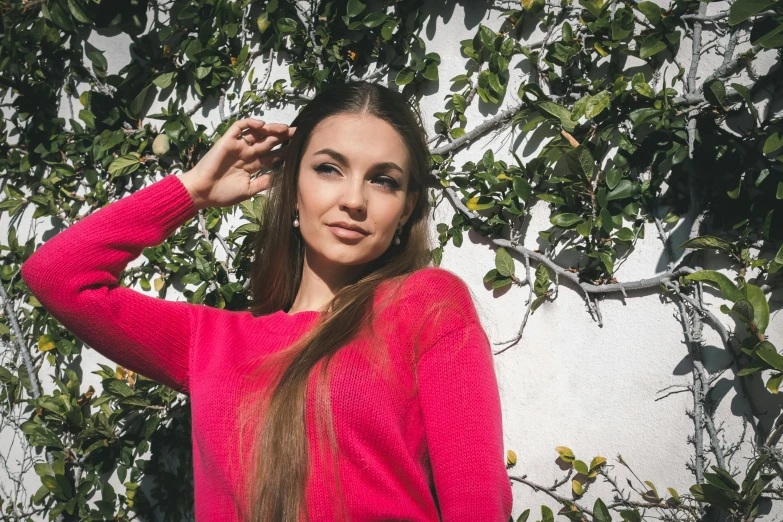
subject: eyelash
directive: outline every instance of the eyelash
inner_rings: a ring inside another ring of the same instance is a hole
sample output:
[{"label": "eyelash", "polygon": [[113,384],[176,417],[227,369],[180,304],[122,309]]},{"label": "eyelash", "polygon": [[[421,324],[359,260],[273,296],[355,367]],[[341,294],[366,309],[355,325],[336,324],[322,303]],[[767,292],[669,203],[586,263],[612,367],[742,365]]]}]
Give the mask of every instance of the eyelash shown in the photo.
[{"label": "eyelash", "polygon": [[[400,187],[394,179],[387,176],[384,176],[380,178],[384,182],[382,184],[386,190],[394,190]],[[337,170],[329,165],[325,164],[321,164],[314,168],[314,170],[320,173],[334,172]]]}]

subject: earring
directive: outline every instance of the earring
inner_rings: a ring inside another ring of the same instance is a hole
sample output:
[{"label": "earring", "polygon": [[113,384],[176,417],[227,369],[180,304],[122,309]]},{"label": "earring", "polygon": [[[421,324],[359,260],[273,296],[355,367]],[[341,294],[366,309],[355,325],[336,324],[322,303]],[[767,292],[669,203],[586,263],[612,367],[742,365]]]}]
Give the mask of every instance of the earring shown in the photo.
[{"label": "earring", "polygon": [[296,215],[294,220],[293,221],[293,228],[294,226],[296,228],[300,226],[299,217],[299,212],[297,208],[296,211]]},{"label": "earring", "polygon": [[395,232],[393,243],[395,246],[400,244],[401,241],[399,236],[401,232],[401,226],[399,226]]}]

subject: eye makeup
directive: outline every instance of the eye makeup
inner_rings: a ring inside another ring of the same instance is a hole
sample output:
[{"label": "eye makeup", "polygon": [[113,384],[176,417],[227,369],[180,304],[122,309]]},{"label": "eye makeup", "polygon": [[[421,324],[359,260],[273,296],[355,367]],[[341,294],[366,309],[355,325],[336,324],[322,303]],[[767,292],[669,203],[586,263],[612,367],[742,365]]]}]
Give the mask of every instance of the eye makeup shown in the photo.
[{"label": "eye makeup", "polygon": [[[375,178],[385,190],[392,191],[399,189],[399,183],[392,177],[382,175]],[[312,168],[321,175],[330,175],[331,173],[338,172],[334,167],[328,164],[320,164]]]}]

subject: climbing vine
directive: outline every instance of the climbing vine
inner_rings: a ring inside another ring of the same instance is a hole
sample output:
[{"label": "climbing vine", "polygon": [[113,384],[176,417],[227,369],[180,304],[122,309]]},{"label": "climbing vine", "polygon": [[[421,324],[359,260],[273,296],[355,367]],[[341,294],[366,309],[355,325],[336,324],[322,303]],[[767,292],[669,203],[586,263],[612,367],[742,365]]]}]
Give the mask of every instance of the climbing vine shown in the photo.
[{"label": "climbing vine", "polygon": [[[783,3],[772,0],[697,1],[565,0],[489,1],[484,8],[493,12],[459,48],[465,74],[440,79],[441,57],[419,36],[428,18],[417,1],[168,0],[0,0],[2,31],[0,35],[0,168],[3,191],[0,209],[10,224],[2,250],[1,281],[0,434],[20,447],[21,462],[0,461],[0,516],[4,520],[128,520],[155,516],[178,520],[193,513],[189,405],[185,396],[122,367],[99,366],[103,390],[84,389],[76,370],[84,345],[53,318],[29,292],[18,269],[39,245],[16,235],[24,212],[32,208],[34,221],[51,218],[59,230],[141,187],[156,175],[189,169],[236,119],[309,100],[325,82],[361,79],[393,85],[418,103],[426,88],[450,86],[442,110],[429,115],[433,201],[444,198],[456,211],[450,223],[437,223],[438,243],[431,253],[435,264],[472,229],[496,245],[495,267],[483,277],[488,288],[526,287],[528,295],[516,335],[495,352],[499,355],[519,344],[531,315],[558,297],[561,285],[583,296],[587,312],[603,327],[601,300],[605,295],[657,290],[678,314],[693,370],[694,485],[685,493],[640,480],[620,454],[617,459],[637,480],[620,487],[605,456],[581,461],[564,445],[554,448],[568,475],[549,488],[515,473],[516,455],[509,449],[506,463],[513,480],[562,504],[558,514],[542,504],[541,521],[560,515],[575,520],[697,520],[719,514],[747,522],[759,517],[761,503],[780,499],[782,420],[766,422],[749,389],[756,379],[774,396],[783,380],[783,357],[766,334],[783,263],[783,123],[780,108]],[[252,246],[265,196],[259,195],[232,208],[206,208],[158,247],[144,250],[145,263],[123,271],[122,283],[166,296],[169,288],[181,283],[188,302],[235,310],[247,309]],[[742,421],[753,430],[754,458],[745,466],[732,465],[739,446],[726,447],[713,420],[712,379],[702,359],[704,327],[718,332],[752,415]],[[522,160],[512,145],[513,163],[496,158],[502,151],[487,148],[477,161],[458,162],[457,155],[476,140],[502,130],[540,141],[538,153]],[[660,241],[666,257],[665,270],[636,281],[619,280],[615,273],[640,241]],[[132,59],[114,74],[103,52],[89,42],[92,34],[130,37]],[[587,506],[580,501],[599,475],[610,484],[615,498]],[[533,210],[548,212],[550,227],[538,232],[540,247],[524,244]],[[725,302],[718,313],[704,304],[704,284],[715,288]],[[218,124],[212,132],[192,117],[214,105]],[[237,209],[246,222],[223,236],[219,226]],[[721,256],[726,269],[704,270],[704,253]],[[40,478],[38,490],[26,492],[22,478],[32,471]],[[288,78],[271,78],[275,58],[288,65]],[[570,249],[579,263],[559,266],[555,255]],[[467,118],[480,103],[492,116]],[[158,113],[149,110],[155,98],[165,102]],[[531,510],[519,510],[515,521],[527,521]],[[46,394],[40,384],[51,379],[56,388]],[[118,491],[106,480],[107,472],[123,486]],[[146,493],[141,480],[156,487]]]}]

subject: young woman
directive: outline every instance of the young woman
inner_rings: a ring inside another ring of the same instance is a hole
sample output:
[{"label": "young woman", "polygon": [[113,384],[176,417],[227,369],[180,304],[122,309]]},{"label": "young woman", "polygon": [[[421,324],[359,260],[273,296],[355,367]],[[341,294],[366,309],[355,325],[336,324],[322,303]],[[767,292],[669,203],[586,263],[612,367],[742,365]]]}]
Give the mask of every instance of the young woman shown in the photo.
[{"label": "young woman", "polygon": [[[451,272],[430,265],[427,141],[420,118],[400,93],[373,83],[355,82],[327,87],[302,109],[290,126],[247,118],[234,123],[190,172],[168,176],[99,210],[47,241],[22,266],[22,277],[45,308],[80,339],[115,362],[191,396],[196,518],[200,522],[396,521],[507,522],[511,516],[512,492],[505,466],[500,399],[490,346],[467,285]],[[151,297],[118,285],[120,272],[146,248],[160,244],[202,208],[234,205],[267,190],[251,275],[252,308],[234,311]]]}]

